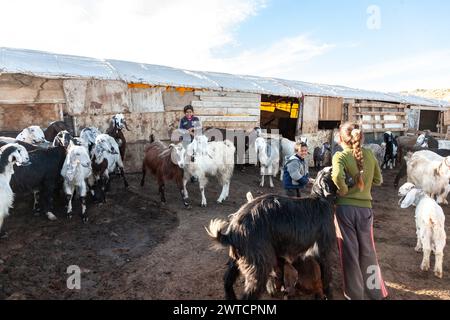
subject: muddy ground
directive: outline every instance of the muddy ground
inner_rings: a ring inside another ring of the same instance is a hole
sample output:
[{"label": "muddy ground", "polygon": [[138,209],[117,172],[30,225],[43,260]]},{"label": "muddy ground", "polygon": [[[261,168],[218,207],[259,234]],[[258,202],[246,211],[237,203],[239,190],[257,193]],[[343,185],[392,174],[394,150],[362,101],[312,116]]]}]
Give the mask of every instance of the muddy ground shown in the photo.
[{"label": "muddy ground", "polygon": [[[144,189],[139,186],[140,175],[129,175],[130,189],[124,190],[120,180],[114,180],[106,205],[89,205],[90,221],[85,226],[77,215],[71,220],[66,220],[62,202],[58,200],[57,221],[52,222],[41,216],[35,217],[31,212],[32,201],[18,197],[10,217],[6,219],[3,229],[8,234],[0,240],[0,299],[220,299],[224,297],[222,279],[227,259],[227,250],[215,251],[210,249],[211,242],[203,228],[212,218],[225,217],[234,212],[245,202],[245,192],[252,191],[254,195],[282,192],[281,185],[277,179],[275,189],[258,187],[258,171],[253,167],[248,167],[244,173],[236,171],[232,181],[229,201],[222,205],[215,204],[220,191],[213,179],[207,189],[208,208],[200,208],[200,195],[195,184],[188,185],[193,206],[192,210],[184,210],[178,192],[172,183],[167,186],[168,205],[160,208],[155,181],[149,178]],[[398,207],[397,191],[392,187],[394,171],[384,171],[385,186],[374,189],[375,239],[382,271],[392,299],[450,299],[450,245],[444,249],[444,279],[436,279],[431,272],[420,272],[421,255],[413,251],[416,243],[414,216],[414,208],[403,210]],[[67,267],[75,264],[81,268],[81,290],[67,290]],[[335,299],[342,299],[340,269],[335,259],[333,288]],[[450,205],[444,208],[447,218],[447,234],[450,234],[449,223]],[[310,299],[300,295],[298,299]],[[237,286],[242,286],[242,278]]]}]

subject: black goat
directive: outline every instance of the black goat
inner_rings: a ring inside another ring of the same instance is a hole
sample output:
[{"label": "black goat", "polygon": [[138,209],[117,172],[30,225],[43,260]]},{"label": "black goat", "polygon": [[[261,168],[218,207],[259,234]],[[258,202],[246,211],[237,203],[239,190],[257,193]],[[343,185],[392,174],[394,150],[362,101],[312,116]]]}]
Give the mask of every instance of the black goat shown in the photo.
[{"label": "black goat", "polygon": [[60,121],[55,121],[50,124],[49,127],[44,130],[44,135],[46,140],[51,142],[52,141],[53,141],[58,134],[59,132],[64,131],[71,132],[65,123],[66,122]]},{"label": "black goat", "polygon": [[212,221],[206,230],[211,238],[222,245],[230,247],[230,258],[224,280],[225,295],[227,299],[236,299],[233,286],[241,272],[245,278],[245,292],[242,299],[257,299],[265,289],[270,273],[278,267],[280,258],[291,264],[299,257],[317,244],[320,258],[319,257],[324,294],[329,296],[331,292],[330,288],[331,278],[331,253],[334,248],[336,238],[332,206],[336,193],[336,187],[331,178],[331,168],[325,168],[318,175],[313,186],[310,198],[299,199],[273,195],[262,196],[246,204],[233,214],[229,222],[217,219]]}]

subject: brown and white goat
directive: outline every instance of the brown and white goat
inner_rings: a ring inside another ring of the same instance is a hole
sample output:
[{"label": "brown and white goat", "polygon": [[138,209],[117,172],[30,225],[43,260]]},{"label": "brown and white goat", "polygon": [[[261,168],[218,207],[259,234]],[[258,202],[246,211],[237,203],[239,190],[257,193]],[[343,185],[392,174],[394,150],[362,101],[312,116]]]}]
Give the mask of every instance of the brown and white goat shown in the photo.
[{"label": "brown and white goat", "polygon": [[141,186],[144,187],[146,173],[149,171],[156,177],[158,182],[161,201],[164,205],[166,203],[165,192],[165,185],[167,181],[174,180],[182,197],[182,200],[185,207],[189,207],[188,199],[183,190],[183,177],[184,173],[183,169],[185,165],[185,150],[181,144],[166,146],[165,144],[160,141],[155,140],[154,134],[150,136],[151,143],[146,149],[143,161]]}]

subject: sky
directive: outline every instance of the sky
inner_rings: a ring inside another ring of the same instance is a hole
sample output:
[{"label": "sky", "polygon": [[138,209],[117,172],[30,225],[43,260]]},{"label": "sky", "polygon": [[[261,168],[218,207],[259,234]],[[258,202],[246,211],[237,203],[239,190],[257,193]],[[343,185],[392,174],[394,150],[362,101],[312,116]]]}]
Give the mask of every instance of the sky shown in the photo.
[{"label": "sky", "polygon": [[0,47],[23,48],[105,59],[115,59],[163,65],[192,70],[211,71],[261,76],[349,86],[371,90],[392,91],[450,88],[450,2],[445,0],[340,0],[140,0],[0,0]]}]

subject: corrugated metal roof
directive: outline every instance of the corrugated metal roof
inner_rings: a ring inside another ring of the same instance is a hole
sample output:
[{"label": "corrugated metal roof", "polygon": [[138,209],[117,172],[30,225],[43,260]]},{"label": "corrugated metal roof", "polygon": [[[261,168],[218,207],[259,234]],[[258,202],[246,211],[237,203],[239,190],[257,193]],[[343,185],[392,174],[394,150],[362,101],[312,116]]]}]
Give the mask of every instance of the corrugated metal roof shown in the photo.
[{"label": "corrugated metal roof", "polygon": [[144,83],[152,85],[158,85],[216,90],[236,91],[294,97],[305,95],[323,96],[382,101],[428,106],[450,106],[450,102],[419,97],[350,88],[343,86],[337,86],[271,78],[211,72],[185,70],[162,66],[115,60],[107,60],[49,53],[40,51],[5,48],[0,48],[0,73],[19,73],[51,78],[64,77],[92,78],[110,80],[119,80],[131,83]]}]

